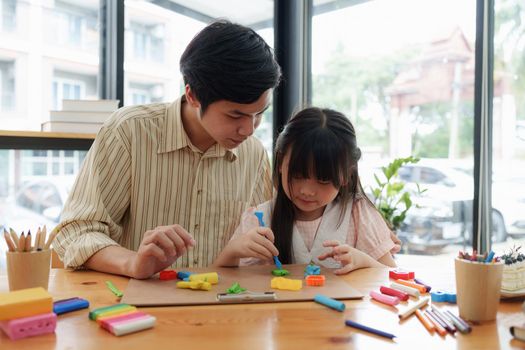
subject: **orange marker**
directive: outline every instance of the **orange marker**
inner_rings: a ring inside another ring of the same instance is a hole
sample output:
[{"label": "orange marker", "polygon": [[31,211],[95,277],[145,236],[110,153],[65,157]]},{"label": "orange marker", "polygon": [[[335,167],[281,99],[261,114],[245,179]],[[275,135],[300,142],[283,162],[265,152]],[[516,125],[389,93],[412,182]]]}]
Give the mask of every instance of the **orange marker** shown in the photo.
[{"label": "orange marker", "polygon": [[425,316],[434,324],[435,328],[439,335],[444,336],[448,333],[446,329],[444,328],[434,319],[432,314],[427,310],[425,310]]},{"label": "orange marker", "polygon": [[429,320],[427,316],[422,313],[419,309],[415,311],[415,313],[417,317],[428,331],[428,332],[432,334],[434,332],[435,328],[434,324]]},{"label": "orange marker", "polygon": [[426,293],[427,291],[425,286],[418,284],[414,282],[407,281],[405,280],[399,279],[395,282],[412,288],[419,290],[420,293]]}]

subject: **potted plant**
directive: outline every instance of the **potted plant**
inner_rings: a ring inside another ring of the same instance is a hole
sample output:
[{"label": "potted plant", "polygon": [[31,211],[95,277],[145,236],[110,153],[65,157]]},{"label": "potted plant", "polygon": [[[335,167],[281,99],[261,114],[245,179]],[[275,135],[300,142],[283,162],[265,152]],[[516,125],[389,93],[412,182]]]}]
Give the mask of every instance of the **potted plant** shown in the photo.
[{"label": "potted plant", "polygon": [[405,187],[405,183],[399,178],[398,173],[399,169],[406,164],[417,163],[421,159],[410,156],[406,158],[396,158],[385,167],[381,167],[382,173],[381,177],[374,173],[376,185],[370,188],[373,198],[373,202],[387,223],[395,233],[399,230],[406,218],[407,212],[414,205],[410,195],[419,195],[427,191],[421,189],[418,184],[415,192]]}]

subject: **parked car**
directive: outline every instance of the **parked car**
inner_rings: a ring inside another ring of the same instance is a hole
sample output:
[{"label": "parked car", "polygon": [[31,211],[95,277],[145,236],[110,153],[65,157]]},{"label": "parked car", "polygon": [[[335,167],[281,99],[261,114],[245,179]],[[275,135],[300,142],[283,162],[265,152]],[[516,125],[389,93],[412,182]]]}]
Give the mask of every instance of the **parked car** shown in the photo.
[{"label": "parked car", "polygon": [[29,230],[35,232],[37,228],[45,225],[49,228],[56,226],[59,222],[62,209],[73,181],[61,179],[41,179],[27,182],[20,187],[14,196],[8,198],[4,203],[0,204],[0,228],[12,228],[19,233]]},{"label": "parked car", "polygon": [[[472,176],[454,167],[450,162],[443,160],[422,160],[417,163],[405,166],[399,170],[399,176],[416,194],[416,184],[427,190],[421,195],[412,198],[418,207],[413,207],[408,213],[405,224],[398,233],[399,237],[404,241],[406,250],[430,253],[437,253],[445,246],[454,243],[470,243],[472,235],[472,210],[474,189]],[[492,237],[494,242],[501,242],[506,240],[508,234],[516,235],[525,230],[525,190],[500,190],[502,183],[496,182],[493,185]],[[370,174],[374,173],[378,174],[382,172],[378,166],[364,171],[360,171],[363,184],[365,189],[373,178]],[[513,198],[508,193],[512,193],[522,199]]]}]

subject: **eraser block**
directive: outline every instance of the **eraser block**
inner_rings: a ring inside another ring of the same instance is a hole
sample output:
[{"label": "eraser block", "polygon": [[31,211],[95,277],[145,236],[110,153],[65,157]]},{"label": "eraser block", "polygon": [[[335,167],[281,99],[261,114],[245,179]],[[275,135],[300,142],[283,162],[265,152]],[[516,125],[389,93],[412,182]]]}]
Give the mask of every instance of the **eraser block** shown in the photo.
[{"label": "eraser block", "polygon": [[454,293],[445,292],[441,291],[433,291],[429,294],[431,294],[431,298],[432,302],[446,302],[455,304],[456,302],[456,294]]},{"label": "eraser block", "polygon": [[0,322],[0,328],[13,340],[55,332],[57,320],[57,314],[50,312],[52,313],[39,314],[39,315],[20,318]]},{"label": "eraser block", "polygon": [[177,272],[174,270],[163,270],[165,271],[160,271],[159,275],[159,279],[162,280],[173,280],[177,279]]},{"label": "eraser block", "polygon": [[203,281],[207,282],[211,284],[217,284],[219,280],[219,277],[217,272],[212,272],[208,273],[196,274],[191,274],[189,277],[189,281]]},{"label": "eraser block", "polygon": [[76,297],[70,299],[60,300],[53,303],[53,311],[58,315],[74,311],[81,309],[88,308],[90,303],[86,300],[81,298]]},{"label": "eraser block", "polygon": [[20,290],[7,293],[0,293],[0,320],[7,320],[53,312],[53,305],[52,296],[44,289],[40,287],[34,288]]},{"label": "eraser block", "polygon": [[389,271],[389,276],[391,279],[398,280],[396,279],[410,280],[415,278],[415,274],[413,271],[409,271],[399,268],[392,270]]},{"label": "eraser block", "polygon": [[131,311],[136,311],[136,307],[126,304],[117,304],[111,306],[94,309],[95,310],[90,311],[89,316],[90,319],[95,321],[100,317],[106,317],[121,314],[127,313]]}]

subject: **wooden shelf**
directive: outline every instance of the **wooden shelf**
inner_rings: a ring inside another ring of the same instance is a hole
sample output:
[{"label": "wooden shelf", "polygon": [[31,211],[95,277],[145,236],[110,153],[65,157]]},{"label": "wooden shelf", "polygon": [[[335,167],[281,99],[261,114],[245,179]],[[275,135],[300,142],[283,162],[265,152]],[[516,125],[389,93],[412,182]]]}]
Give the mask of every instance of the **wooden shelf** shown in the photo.
[{"label": "wooden shelf", "polygon": [[33,150],[37,149],[42,150],[89,150],[97,134],[77,133],[49,132],[29,131],[22,131],[0,130],[0,149],[20,149]]},{"label": "wooden shelf", "polygon": [[59,138],[82,139],[89,139],[94,140],[97,134],[77,133],[51,132],[35,131],[18,131],[4,130],[0,130],[0,137],[6,136],[15,137],[26,137],[49,138]]}]

